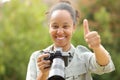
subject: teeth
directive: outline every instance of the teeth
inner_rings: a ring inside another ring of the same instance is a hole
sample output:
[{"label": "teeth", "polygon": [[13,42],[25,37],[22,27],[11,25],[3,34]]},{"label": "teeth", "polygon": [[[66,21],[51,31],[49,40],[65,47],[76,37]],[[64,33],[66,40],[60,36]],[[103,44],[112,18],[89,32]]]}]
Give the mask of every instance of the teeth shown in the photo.
[{"label": "teeth", "polygon": [[65,38],[66,37],[57,37],[57,39],[61,40]]}]

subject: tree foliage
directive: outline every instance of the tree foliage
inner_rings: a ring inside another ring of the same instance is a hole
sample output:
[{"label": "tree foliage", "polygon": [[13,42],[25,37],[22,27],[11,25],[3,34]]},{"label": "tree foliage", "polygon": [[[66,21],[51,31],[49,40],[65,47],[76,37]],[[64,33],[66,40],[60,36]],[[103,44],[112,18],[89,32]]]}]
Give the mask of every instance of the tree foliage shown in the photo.
[{"label": "tree foliage", "polygon": [[45,21],[45,13],[47,9],[47,7],[38,0],[32,0],[30,1],[26,0],[22,1],[18,0],[14,0],[9,3],[6,3],[6,4],[2,6],[1,11],[2,15],[2,19],[0,22],[0,80],[25,80],[27,64],[30,56],[33,51],[41,49],[45,47],[50,44],[51,40],[50,42],[49,38],[47,25],[42,21]]}]

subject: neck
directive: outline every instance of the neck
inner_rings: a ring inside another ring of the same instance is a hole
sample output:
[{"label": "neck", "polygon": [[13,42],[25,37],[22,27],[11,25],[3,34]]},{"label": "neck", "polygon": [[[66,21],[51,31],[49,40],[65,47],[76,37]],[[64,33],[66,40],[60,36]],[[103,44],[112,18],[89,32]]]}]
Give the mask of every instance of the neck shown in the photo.
[{"label": "neck", "polygon": [[58,46],[54,45],[53,49],[58,48],[56,47],[61,47],[63,52],[68,52],[66,51],[70,50],[71,46],[71,44],[63,46]]}]

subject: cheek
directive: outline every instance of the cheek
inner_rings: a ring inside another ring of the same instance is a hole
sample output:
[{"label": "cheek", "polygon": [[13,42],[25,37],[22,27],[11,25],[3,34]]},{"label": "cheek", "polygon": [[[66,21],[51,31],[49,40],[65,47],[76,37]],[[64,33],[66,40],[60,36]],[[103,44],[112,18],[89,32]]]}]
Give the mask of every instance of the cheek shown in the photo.
[{"label": "cheek", "polygon": [[67,31],[66,33],[69,38],[71,38],[73,34],[73,32],[71,31]]},{"label": "cheek", "polygon": [[49,29],[49,33],[51,36],[51,37],[55,35],[56,31],[55,31],[51,29]]}]

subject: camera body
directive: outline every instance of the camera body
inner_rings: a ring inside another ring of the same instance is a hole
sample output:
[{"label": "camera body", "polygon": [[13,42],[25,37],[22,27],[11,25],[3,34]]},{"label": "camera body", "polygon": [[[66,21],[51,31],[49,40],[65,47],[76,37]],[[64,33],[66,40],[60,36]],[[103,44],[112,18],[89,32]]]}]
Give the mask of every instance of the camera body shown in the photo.
[{"label": "camera body", "polygon": [[49,52],[46,53],[50,54],[49,57],[44,58],[44,60],[50,60],[51,62],[51,67],[49,73],[48,79],[46,80],[66,80],[64,79],[65,75],[64,68],[65,70],[65,65],[62,54],[62,50],[60,49],[55,49],[57,50],[53,53],[54,52],[50,53],[51,52],[47,53]]},{"label": "camera body", "polygon": [[44,52],[45,54],[49,54],[49,56],[44,58],[44,60],[51,60],[49,61],[53,62],[53,60],[55,57],[55,52]]}]

